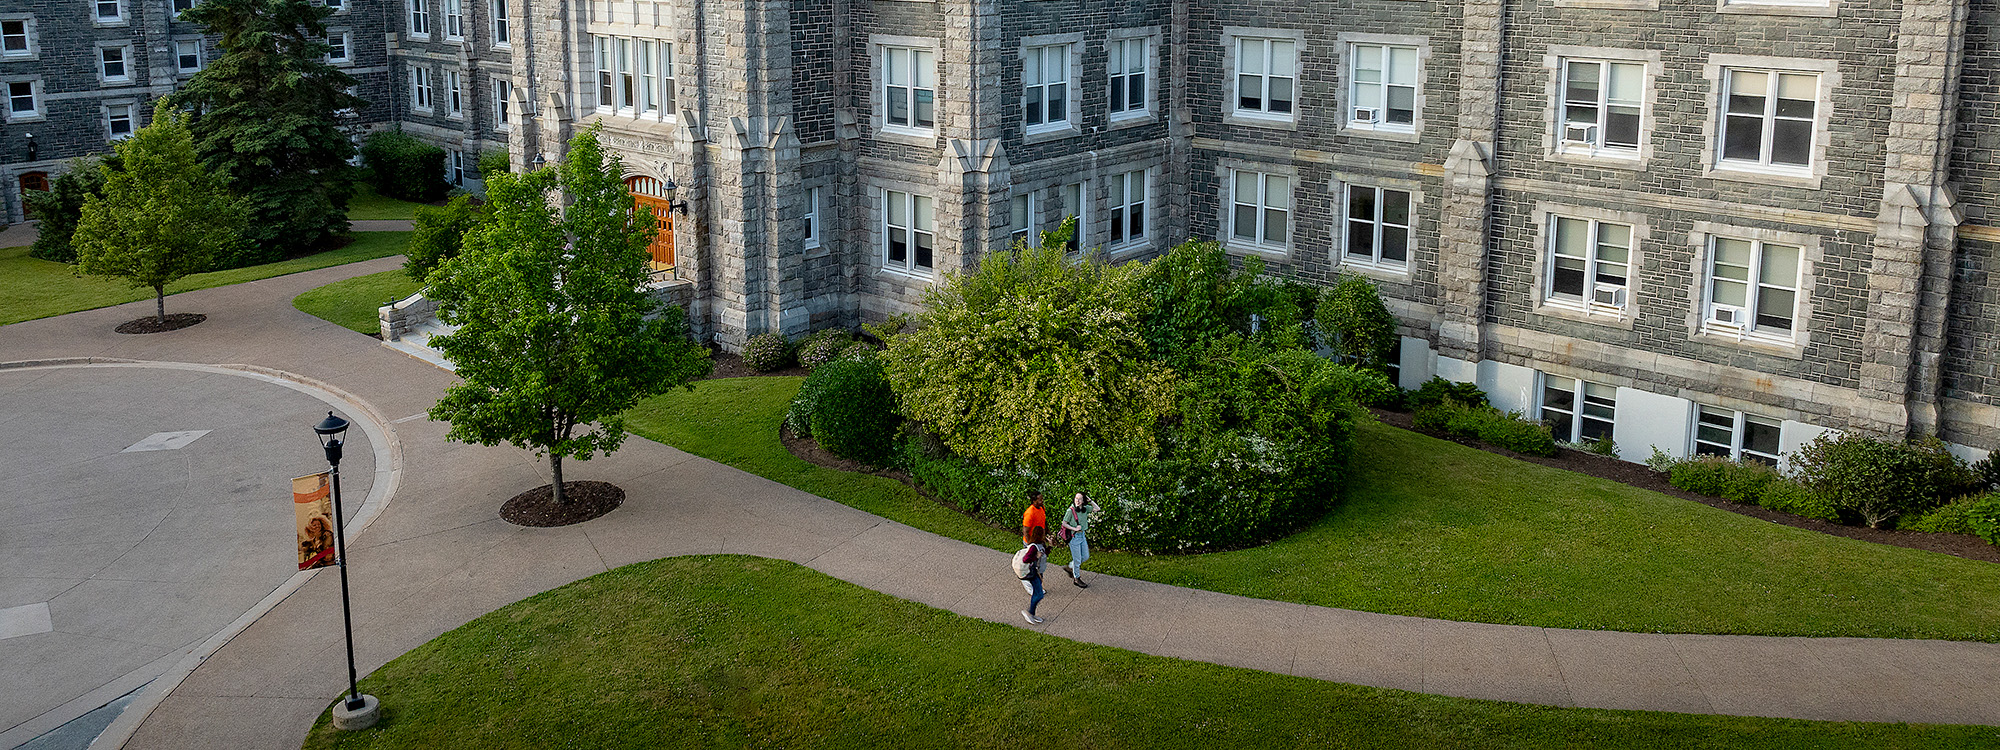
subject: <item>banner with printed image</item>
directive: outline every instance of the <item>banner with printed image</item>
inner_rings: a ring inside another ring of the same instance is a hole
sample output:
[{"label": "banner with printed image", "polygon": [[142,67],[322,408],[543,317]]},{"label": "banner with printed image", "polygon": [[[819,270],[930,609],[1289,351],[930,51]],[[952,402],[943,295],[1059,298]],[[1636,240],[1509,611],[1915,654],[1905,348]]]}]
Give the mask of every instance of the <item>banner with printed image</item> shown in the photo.
[{"label": "banner with printed image", "polygon": [[336,550],[333,508],[330,497],[330,471],[292,479],[299,571],[334,565]]}]

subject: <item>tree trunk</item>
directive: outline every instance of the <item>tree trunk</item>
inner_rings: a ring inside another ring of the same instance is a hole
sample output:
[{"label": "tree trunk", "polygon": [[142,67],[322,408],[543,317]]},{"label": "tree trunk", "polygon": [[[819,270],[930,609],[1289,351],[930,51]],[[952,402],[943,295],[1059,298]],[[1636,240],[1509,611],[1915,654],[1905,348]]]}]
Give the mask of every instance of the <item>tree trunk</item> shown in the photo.
[{"label": "tree trunk", "polygon": [[567,502],[562,475],[562,456],[551,453],[551,463],[553,482],[553,501],[556,506],[564,506]]},{"label": "tree trunk", "polygon": [[163,285],[155,285],[156,297],[156,302],[157,318],[160,325],[165,326],[167,322],[166,314],[164,310],[164,296]]}]

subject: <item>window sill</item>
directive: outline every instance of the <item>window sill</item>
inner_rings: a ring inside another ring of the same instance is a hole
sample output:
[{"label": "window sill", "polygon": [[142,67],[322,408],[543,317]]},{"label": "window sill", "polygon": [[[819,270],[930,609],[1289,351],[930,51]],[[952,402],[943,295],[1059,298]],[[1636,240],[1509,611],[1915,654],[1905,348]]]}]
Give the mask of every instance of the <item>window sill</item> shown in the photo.
[{"label": "window sill", "polygon": [[1796,337],[1780,338],[1754,333],[1739,335],[1733,331],[1719,330],[1704,327],[1689,337],[1692,341],[1726,346],[1798,360],[1803,359],[1807,343]]},{"label": "window sill", "polygon": [[1774,184],[1816,190],[1820,189],[1823,177],[1808,170],[1776,169],[1767,167],[1738,165],[1725,163],[1709,166],[1702,176],[1711,179],[1749,183],[1768,186]]},{"label": "window sill", "polygon": [[119,28],[128,26],[129,22],[122,19],[113,21],[97,20],[92,23],[95,28]]},{"label": "window sill", "polygon": [[1834,17],[1838,15],[1836,6],[1831,3],[1823,5],[1798,5],[1771,3],[1746,3],[1725,1],[1718,4],[1717,12],[1723,14],[1762,15],[1812,17]]},{"label": "window sill", "polygon": [[414,42],[430,42],[432,37],[428,34],[415,34],[406,32],[403,36],[404,40]]},{"label": "window sill", "polygon": [[1618,311],[1566,300],[1543,299],[1531,308],[1531,314],[1622,329],[1629,331],[1635,328],[1636,316],[1630,305]]},{"label": "window sill", "polygon": [[1155,245],[1150,238],[1143,238],[1136,240],[1128,241],[1118,245],[1105,248],[1103,252],[1107,259],[1115,262],[1124,260],[1142,255],[1155,249]]},{"label": "window sill", "polygon": [[39,113],[27,115],[17,114],[9,116],[6,122],[10,124],[29,123],[42,122],[46,120],[46,115]]},{"label": "window sill", "polygon": [[1555,5],[1559,7],[1566,7],[1613,10],[1655,11],[1660,10],[1658,0],[1556,0]]},{"label": "window sill", "polygon": [[886,126],[875,129],[873,137],[877,140],[914,146],[930,148],[937,148],[937,137],[934,131],[923,131],[898,129]]},{"label": "window sill", "polygon": [[1253,256],[1269,260],[1287,262],[1291,260],[1290,248],[1270,245],[1254,244],[1232,238],[1224,241],[1224,248],[1227,252],[1240,255]]},{"label": "window sill", "polygon": [[1357,125],[1350,122],[1342,125],[1340,132],[1344,135],[1357,137],[1399,142],[1414,143],[1420,141],[1420,132],[1414,127],[1409,129],[1393,128],[1380,128]]},{"label": "window sill", "polygon": [[461,43],[465,41],[465,38],[461,36],[456,36],[446,35],[443,39],[445,42],[450,43],[454,42]]},{"label": "window sill", "polygon": [[1404,283],[1411,281],[1412,273],[1408,263],[1397,265],[1349,257],[1343,254],[1337,258],[1337,267],[1342,270],[1350,271],[1358,275],[1377,280]]},{"label": "window sill", "polygon": [[1224,124],[1250,127],[1285,130],[1298,130],[1298,125],[1296,117],[1291,115],[1280,116],[1234,110],[1225,114],[1223,120]]},{"label": "window sill", "polygon": [[0,56],[0,63],[27,62],[39,60],[40,56],[39,53],[25,53]]},{"label": "window sill", "polygon": [[1060,140],[1081,135],[1081,128],[1067,121],[1052,125],[1024,126],[1022,141],[1027,144],[1041,143]]},{"label": "window sill", "polygon": [[114,79],[101,81],[100,88],[106,88],[127,87],[135,84],[130,78],[126,79]]},{"label": "window sill", "polygon": [[1578,165],[1643,172],[1647,170],[1646,162],[1635,152],[1629,155],[1614,152],[1594,152],[1586,149],[1574,148],[1556,150],[1545,155],[1545,160]]},{"label": "window sill", "polygon": [[878,271],[878,275],[892,277],[908,281],[920,282],[928,284],[935,280],[936,275],[934,270],[901,269],[883,265]]},{"label": "window sill", "polygon": [[1141,126],[1153,123],[1158,120],[1151,109],[1135,110],[1112,114],[1107,119],[1107,130],[1116,130]]}]

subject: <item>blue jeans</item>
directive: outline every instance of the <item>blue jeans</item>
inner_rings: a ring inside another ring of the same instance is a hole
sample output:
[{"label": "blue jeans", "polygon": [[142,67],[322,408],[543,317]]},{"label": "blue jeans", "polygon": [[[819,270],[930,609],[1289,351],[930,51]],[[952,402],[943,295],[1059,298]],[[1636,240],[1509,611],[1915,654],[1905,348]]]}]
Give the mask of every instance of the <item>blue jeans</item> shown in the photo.
[{"label": "blue jeans", "polygon": [[1031,615],[1035,614],[1038,603],[1047,595],[1042,583],[1042,576],[1036,575],[1022,580],[1023,587],[1031,593],[1030,605],[1027,611]]},{"label": "blue jeans", "polygon": [[1074,572],[1081,572],[1081,566],[1091,557],[1085,534],[1077,533],[1069,541],[1068,546],[1071,553],[1071,561],[1070,566]]}]

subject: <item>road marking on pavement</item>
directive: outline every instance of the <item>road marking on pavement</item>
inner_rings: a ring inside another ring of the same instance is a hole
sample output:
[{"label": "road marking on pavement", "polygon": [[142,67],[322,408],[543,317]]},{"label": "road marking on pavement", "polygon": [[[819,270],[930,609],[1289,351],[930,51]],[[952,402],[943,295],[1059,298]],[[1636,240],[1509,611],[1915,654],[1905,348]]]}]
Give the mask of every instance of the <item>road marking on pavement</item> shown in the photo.
[{"label": "road marking on pavement", "polygon": [[44,602],[22,606],[0,609],[0,640],[29,635],[49,632],[53,630],[48,604]]},{"label": "road marking on pavement", "polygon": [[391,424],[400,424],[412,421],[417,419],[429,417],[427,412],[425,413],[419,413],[392,420]]},{"label": "road marking on pavement", "polygon": [[196,430],[192,431],[162,432],[154,434],[121,451],[123,453],[181,449],[210,432],[210,430]]}]

